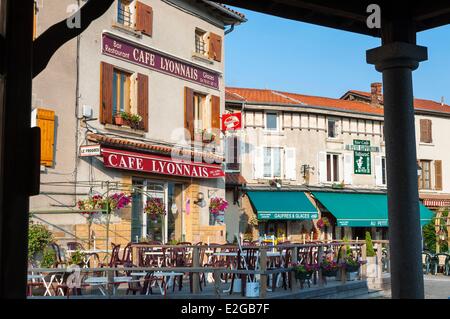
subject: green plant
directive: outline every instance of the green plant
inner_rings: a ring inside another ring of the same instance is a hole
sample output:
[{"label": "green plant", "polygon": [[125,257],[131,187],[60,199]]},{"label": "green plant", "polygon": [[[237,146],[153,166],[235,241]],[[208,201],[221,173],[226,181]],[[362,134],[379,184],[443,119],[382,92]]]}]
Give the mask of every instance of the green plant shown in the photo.
[{"label": "green plant", "polygon": [[[437,237],[435,225],[436,221],[436,217],[433,217],[431,221],[426,225],[423,228],[424,249],[433,253],[436,253],[436,245]],[[443,252],[447,252],[449,248],[448,246],[448,242],[446,241],[441,241],[440,244],[440,251]],[[448,216],[448,212],[443,212],[442,215],[444,218]],[[443,219],[442,221],[441,219],[441,224],[445,224],[445,219]]]},{"label": "green plant", "polygon": [[85,254],[79,250],[77,250],[71,255],[70,260],[70,264],[76,265],[80,265],[83,264],[85,256]]},{"label": "green plant", "polygon": [[30,221],[28,235],[28,257],[30,261],[36,261],[36,258],[39,253],[44,253],[45,248],[51,243],[53,242],[53,234],[49,231],[47,227],[41,224],[36,224]]},{"label": "green plant", "polygon": [[376,254],[374,250],[373,244],[370,232],[366,231],[365,235],[366,249],[366,256],[368,257],[372,257],[376,256]]},{"label": "green plant", "polygon": [[43,254],[42,260],[40,264],[41,267],[44,268],[51,268],[55,265],[57,260],[56,257],[56,252],[52,249],[48,247],[44,249]]}]

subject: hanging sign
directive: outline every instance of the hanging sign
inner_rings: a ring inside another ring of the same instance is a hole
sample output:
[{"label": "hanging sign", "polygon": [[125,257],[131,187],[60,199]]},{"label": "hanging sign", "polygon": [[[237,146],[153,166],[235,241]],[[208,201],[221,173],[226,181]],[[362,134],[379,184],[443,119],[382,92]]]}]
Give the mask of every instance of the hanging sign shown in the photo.
[{"label": "hanging sign", "polygon": [[105,32],[102,37],[102,53],[106,55],[132,63],[159,72],[163,73],[215,89],[219,89],[219,73],[215,71],[200,67],[187,61],[176,58],[167,54],[131,41],[119,37]]},{"label": "hanging sign", "polygon": [[79,156],[82,157],[100,156],[101,154],[101,146],[99,145],[83,145],[85,146],[81,146],[80,149]]},{"label": "hanging sign", "polygon": [[353,143],[354,146],[360,150],[354,150],[354,173],[361,175],[371,175],[371,158],[370,145],[370,141],[366,140],[354,140]]},{"label": "hanging sign", "polygon": [[147,172],[157,174],[198,178],[207,178],[207,179],[224,177],[225,175],[220,165],[190,162],[179,160],[174,160],[169,157],[165,157],[125,151],[105,148],[102,148],[102,153],[105,167],[135,171]]},{"label": "hanging sign", "polygon": [[242,128],[242,117],[241,113],[232,113],[230,114],[223,114],[222,117],[222,130],[227,131],[238,130]]}]

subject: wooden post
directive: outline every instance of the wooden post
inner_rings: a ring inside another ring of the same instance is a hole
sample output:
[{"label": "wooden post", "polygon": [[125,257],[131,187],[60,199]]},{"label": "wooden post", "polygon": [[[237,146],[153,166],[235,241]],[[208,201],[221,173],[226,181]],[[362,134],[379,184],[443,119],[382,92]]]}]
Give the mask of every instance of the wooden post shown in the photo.
[{"label": "wooden post", "polygon": [[386,259],[387,265],[387,272],[390,273],[390,246],[388,243],[386,247],[387,249],[387,257],[386,255],[387,261]]},{"label": "wooden post", "polygon": [[[346,282],[347,275],[346,274],[346,269],[347,268],[343,267],[340,269],[340,273],[342,284],[345,284]],[[342,256],[341,254],[342,261],[344,261],[346,256],[347,256],[347,248],[345,244],[342,247]],[[339,257],[338,259],[338,264],[339,262]]]},{"label": "wooden post", "polygon": [[220,274],[219,270],[214,270],[213,274],[214,282],[214,287],[217,300],[218,299],[220,299],[220,295],[221,281]]},{"label": "wooden post", "polygon": [[114,291],[114,271],[112,270],[108,270],[107,273],[107,283],[108,283],[106,288],[108,297],[109,296],[112,296]]},{"label": "wooden post", "polygon": [[132,258],[133,264],[139,267],[141,266],[140,262],[139,253],[139,248],[133,245],[132,244],[131,250],[132,248]]},{"label": "wooden post", "polygon": [[382,245],[381,243],[377,243],[377,271],[378,279],[381,279],[382,277]]},{"label": "wooden post", "polygon": [[[323,246],[319,246],[318,249],[318,254],[317,261],[319,265],[320,265],[323,259]],[[318,283],[321,288],[324,284],[324,281],[322,273],[322,269],[320,268],[319,267],[318,276]]]},{"label": "wooden post", "polygon": [[[194,247],[193,250],[193,257],[192,268],[196,269],[197,271],[200,266],[200,252],[199,247]],[[192,275],[193,281],[192,285],[193,291],[194,294],[198,294],[200,291],[199,273],[198,272],[194,272]]]},{"label": "wooden post", "polygon": [[[261,272],[265,272],[267,269],[267,248],[265,247],[261,247],[259,248],[260,254],[260,258],[259,263],[260,261],[260,266],[259,268]],[[266,297],[267,289],[267,275],[261,273],[260,278],[260,298],[262,298],[262,299]]]},{"label": "wooden post", "polygon": [[[291,291],[293,291],[297,289],[298,288],[297,283],[297,281],[295,277],[295,271],[293,271],[289,273],[291,280],[290,279],[291,285]],[[292,264],[294,264],[298,262],[298,247],[293,247],[292,250]]]},{"label": "wooden post", "polygon": [[[366,263],[361,265],[360,279],[363,280],[365,280],[367,277],[367,265]],[[363,261],[367,262],[367,247],[365,243],[361,246],[361,257]]]}]

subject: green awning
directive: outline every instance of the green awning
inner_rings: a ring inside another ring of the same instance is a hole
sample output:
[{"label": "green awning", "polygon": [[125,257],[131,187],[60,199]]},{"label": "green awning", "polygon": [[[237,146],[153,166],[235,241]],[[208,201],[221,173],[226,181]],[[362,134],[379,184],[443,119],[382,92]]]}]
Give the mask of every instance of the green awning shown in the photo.
[{"label": "green awning", "polygon": [[292,191],[249,191],[247,194],[254,208],[257,212],[258,220],[303,220],[318,219],[318,211],[307,197],[304,192]]},{"label": "green awning", "polygon": [[[315,198],[332,214],[337,218],[337,226],[362,227],[388,227],[388,217],[387,194],[365,194],[349,193],[327,192],[312,192]],[[420,217],[422,226],[431,221],[433,212],[420,203]]]}]

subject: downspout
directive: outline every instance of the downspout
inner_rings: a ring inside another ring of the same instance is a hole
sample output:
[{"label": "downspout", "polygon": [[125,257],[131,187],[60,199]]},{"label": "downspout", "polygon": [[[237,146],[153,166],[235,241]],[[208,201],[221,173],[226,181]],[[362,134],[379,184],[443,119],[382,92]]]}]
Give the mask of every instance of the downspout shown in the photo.
[{"label": "downspout", "polygon": [[[74,171],[74,202],[73,206],[76,206],[77,202],[77,192],[78,170],[78,147],[79,139],[78,141],[79,120],[78,115],[79,117],[79,108],[80,78],[79,80],[80,72],[80,54],[81,34],[77,36],[77,42],[76,65],[76,93],[75,116],[76,123],[75,132],[75,153],[74,162],[75,166]],[[78,0],[78,7],[81,7],[81,2],[82,1]]]},{"label": "downspout", "polygon": [[236,24],[231,24],[230,28],[223,33],[226,35],[234,31],[235,25]]}]

